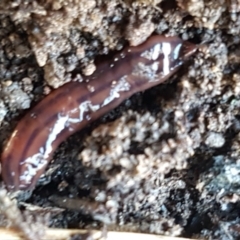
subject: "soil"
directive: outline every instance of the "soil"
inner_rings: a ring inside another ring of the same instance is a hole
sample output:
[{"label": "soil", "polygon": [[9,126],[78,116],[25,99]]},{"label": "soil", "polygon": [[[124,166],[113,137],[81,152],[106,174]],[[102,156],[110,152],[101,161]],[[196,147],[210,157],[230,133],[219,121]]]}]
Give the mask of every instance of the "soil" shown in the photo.
[{"label": "soil", "polygon": [[[54,89],[72,80],[74,74],[91,75],[96,68],[94,60],[98,57],[120,50],[127,45],[135,46],[143,42],[153,34],[176,36],[200,45],[198,52],[167,83],[137,94],[87,128],[75,134],[61,144],[54,156],[53,160],[33,191],[18,192],[9,195],[22,214],[50,227],[100,229],[104,226],[111,230],[151,233],[200,239],[240,239],[240,47],[240,2],[236,0],[110,0],[33,0],[1,0],[0,5],[0,141],[1,151],[17,123],[26,112]],[[0,226],[11,225],[12,220],[5,218],[3,208],[0,220]]]}]

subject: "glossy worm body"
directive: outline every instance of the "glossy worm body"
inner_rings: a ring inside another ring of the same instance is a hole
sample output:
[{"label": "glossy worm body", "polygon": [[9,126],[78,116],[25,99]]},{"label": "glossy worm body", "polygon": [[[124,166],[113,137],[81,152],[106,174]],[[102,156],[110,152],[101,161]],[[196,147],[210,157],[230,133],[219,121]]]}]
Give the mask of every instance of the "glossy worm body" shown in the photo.
[{"label": "glossy worm body", "polygon": [[187,58],[193,54],[197,48],[195,45],[176,37],[152,36],[144,43],[136,47],[127,47],[108,61],[97,66],[97,70],[90,77],[86,77],[83,82],[70,82],[53,91],[25,115],[17,125],[6,145],[3,151],[1,159],[2,165],[2,176],[6,185],[9,190],[25,190],[34,188],[37,181],[44,171],[58,145],[71,135],[117,106],[123,101],[135,93],[152,87],[163,82],[179,68]]}]

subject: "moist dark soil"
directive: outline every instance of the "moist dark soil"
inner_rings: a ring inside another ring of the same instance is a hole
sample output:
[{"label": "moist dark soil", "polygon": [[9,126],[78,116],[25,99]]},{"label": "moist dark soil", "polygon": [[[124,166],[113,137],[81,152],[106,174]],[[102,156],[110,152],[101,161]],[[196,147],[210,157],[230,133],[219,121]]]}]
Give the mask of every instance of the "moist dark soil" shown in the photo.
[{"label": "moist dark soil", "polygon": [[[135,95],[97,121],[73,135],[60,145],[45,173],[38,182],[33,191],[20,191],[10,195],[22,213],[47,218],[49,227],[100,229],[105,226],[110,230],[141,232],[201,239],[240,239],[240,59],[240,2],[236,0],[161,0],[83,0],[79,1],[39,0],[30,1],[24,0],[13,1],[1,0],[0,5],[0,146],[2,151],[14,128],[26,112],[53,90],[70,81],[76,76],[91,75],[97,67],[96,61],[99,57],[106,58],[114,51],[119,51],[126,45],[137,46],[153,34],[176,36],[200,46],[197,53],[174,75],[166,83]],[[2,216],[0,224],[3,227],[12,223]]]}]

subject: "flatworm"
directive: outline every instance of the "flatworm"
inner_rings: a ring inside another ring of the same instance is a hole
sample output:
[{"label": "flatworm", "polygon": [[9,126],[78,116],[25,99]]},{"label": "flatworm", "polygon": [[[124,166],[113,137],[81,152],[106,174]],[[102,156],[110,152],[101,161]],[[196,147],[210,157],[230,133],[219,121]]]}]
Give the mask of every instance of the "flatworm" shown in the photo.
[{"label": "flatworm", "polygon": [[128,47],[107,61],[98,65],[96,71],[90,76],[85,78],[83,82],[70,82],[53,91],[28,112],[17,125],[6,145],[1,156],[2,170],[2,176],[8,190],[24,190],[33,189],[45,169],[52,158],[54,152],[61,142],[77,131],[81,130],[91,122],[95,120],[117,106],[126,99],[137,92],[145,90],[161,83],[170,77],[196,50],[197,46],[189,42],[184,41],[177,37],[153,36],[141,45],[134,47]]}]

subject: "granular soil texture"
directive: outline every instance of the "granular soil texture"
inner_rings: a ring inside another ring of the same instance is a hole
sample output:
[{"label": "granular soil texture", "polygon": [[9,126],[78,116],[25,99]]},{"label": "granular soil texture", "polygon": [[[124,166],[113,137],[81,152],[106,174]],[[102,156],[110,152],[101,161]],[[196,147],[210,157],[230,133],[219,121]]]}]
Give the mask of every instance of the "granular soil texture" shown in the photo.
[{"label": "granular soil texture", "polygon": [[[167,83],[135,95],[87,128],[78,132],[61,144],[46,172],[33,191],[19,192],[11,195],[13,203],[18,206],[24,216],[49,227],[101,229],[104,225],[110,230],[152,233],[193,238],[220,239],[240,239],[240,231],[240,106],[240,2],[236,0],[121,0],[32,0],[0,0],[0,136],[1,150],[17,123],[28,110],[53,90],[72,80],[75,75],[83,76],[91,75],[96,69],[95,60],[100,56],[105,56],[114,51],[118,51],[128,44],[134,46],[138,45],[154,34],[177,36],[201,46],[195,56],[182,67]],[[12,222],[1,214],[0,219],[1,226],[8,226]]]}]

